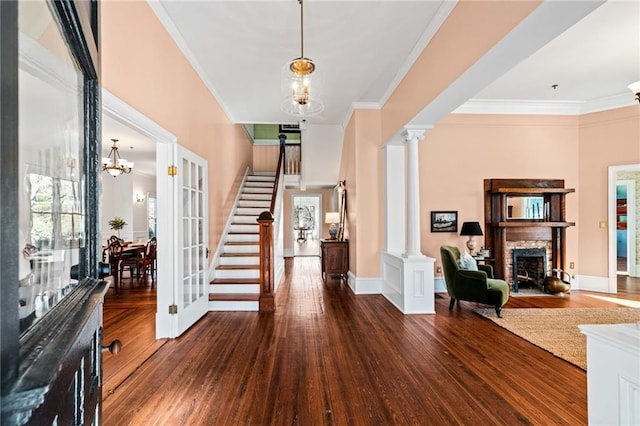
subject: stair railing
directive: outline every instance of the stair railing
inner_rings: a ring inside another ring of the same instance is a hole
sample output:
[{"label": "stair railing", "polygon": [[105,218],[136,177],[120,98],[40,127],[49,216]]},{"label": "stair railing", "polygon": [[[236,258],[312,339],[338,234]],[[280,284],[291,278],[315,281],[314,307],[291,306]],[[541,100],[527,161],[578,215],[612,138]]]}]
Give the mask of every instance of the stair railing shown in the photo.
[{"label": "stair railing", "polygon": [[[260,286],[259,307],[260,312],[270,313],[275,311],[275,305],[274,301],[275,291],[275,262],[276,242],[280,240],[279,235],[274,240],[274,217],[279,219],[280,215],[276,210],[282,203],[278,202],[278,198],[282,196],[282,187],[284,182],[283,171],[285,149],[284,140],[281,139],[279,156],[276,171],[270,207],[269,211],[262,212],[257,220],[259,227],[260,268],[259,273]],[[279,220],[275,225],[276,230],[280,228]]]}]

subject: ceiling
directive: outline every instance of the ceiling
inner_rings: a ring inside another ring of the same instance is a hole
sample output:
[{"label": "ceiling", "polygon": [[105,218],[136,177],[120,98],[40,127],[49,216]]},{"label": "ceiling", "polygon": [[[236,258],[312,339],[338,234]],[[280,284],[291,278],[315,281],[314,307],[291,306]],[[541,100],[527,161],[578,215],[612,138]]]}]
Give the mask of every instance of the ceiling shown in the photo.
[{"label": "ceiling", "polygon": [[[296,0],[260,1],[229,0],[199,1],[160,0],[148,2],[232,120],[238,123],[292,123],[298,120],[281,112],[280,105],[286,94],[280,84],[283,64],[300,55],[300,6]],[[409,0],[344,1],[308,0],[304,2],[304,54],[315,61],[321,78],[320,95],[325,104],[325,112],[307,119],[308,123],[343,125],[354,103],[381,107],[415,59],[455,5],[453,1]],[[618,1],[610,0],[486,87],[482,88],[461,110],[475,113],[482,109],[484,103],[507,102],[506,108],[512,108],[510,103],[567,104],[575,114],[633,104],[634,100],[626,85],[640,79],[640,0]],[[150,156],[146,149],[136,148],[135,135],[128,134],[124,126],[111,128],[116,122],[104,120],[105,138],[120,137],[124,157],[143,165],[138,156]]]}]

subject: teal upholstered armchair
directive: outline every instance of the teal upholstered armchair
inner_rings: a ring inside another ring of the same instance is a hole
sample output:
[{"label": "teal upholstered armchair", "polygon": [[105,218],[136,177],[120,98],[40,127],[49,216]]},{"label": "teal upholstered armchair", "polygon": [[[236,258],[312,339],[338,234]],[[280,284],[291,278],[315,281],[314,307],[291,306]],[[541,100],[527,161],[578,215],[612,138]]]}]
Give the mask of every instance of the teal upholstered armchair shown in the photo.
[{"label": "teal upholstered armchair", "polygon": [[442,246],[440,249],[443,268],[447,291],[451,298],[449,309],[451,310],[456,302],[461,300],[480,303],[494,306],[498,317],[501,317],[501,310],[503,305],[508,301],[509,293],[509,286],[505,281],[493,278],[493,268],[489,265],[478,265],[478,270],[466,270],[459,267],[458,262],[460,255],[458,248],[451,246]]}]

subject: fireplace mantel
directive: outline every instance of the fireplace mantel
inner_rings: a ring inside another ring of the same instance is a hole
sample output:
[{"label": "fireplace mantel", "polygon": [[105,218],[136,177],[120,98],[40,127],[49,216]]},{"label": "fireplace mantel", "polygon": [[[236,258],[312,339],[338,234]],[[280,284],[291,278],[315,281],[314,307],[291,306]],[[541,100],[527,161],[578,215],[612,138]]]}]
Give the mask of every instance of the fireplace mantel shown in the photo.
[{"label": "fireplace mantel", "polygon": [[[575,192],[575,188],[564,188],[564,180],[536,179],[485,179],[484,184],[485,210],[485,245],[495,256],[495,266],[494,273],[498,277],[506,280],[509,275],[507,269],[507,259],[510,255],[507,242],[522,241],[551,241],[551,259],[549,259],[551,267],[564,270],[566,251],[566,228],[576,225],[566,220],[566,208],[565,199],[566,195]],[[538,205],[533,217],[515,218],[509,216],[509,197],[520,198],[534,197],[543,206]]]}]

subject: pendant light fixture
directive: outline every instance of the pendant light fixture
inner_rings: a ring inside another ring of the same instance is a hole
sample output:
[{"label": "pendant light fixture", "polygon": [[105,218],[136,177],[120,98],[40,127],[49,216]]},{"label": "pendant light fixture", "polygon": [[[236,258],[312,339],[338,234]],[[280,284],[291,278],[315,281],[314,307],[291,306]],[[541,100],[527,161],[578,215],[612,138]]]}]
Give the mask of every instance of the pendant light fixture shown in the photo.
[{"label": "pendant light fixture", "polygon": [[117,145],[118,139],[111,139],[113,145],[110,152],[108,157],[102,157],[102,170],[108,172],[111,176],[116,177],[122,174],[127,174],[131,172],[135,164],[120,157]]},{"label": "pendant light fixture", "polygon": [[286,97],[281,104],[282,111],[290,115],[299,117],[308,116],[312,116],[321,113],[324,109],[324,104],[317,98],[318,82],[318,76],[314,62],[310,59],[304,56],[304,23],[303,0],[298,0],[300,7],[300,38],[301,52],[300,57],[294,59],[285,65],[283,69],[283,86],[286,94]]}]

